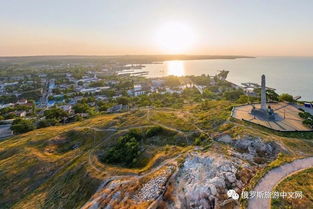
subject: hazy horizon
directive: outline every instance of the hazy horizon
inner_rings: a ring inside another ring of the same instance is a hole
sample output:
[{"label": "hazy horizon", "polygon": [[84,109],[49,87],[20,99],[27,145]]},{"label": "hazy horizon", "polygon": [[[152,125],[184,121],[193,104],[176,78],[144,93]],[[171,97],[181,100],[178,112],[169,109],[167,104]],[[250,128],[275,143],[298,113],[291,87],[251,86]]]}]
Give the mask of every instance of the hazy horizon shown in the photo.
[{"label": "hazy horizon", "polygon": [[298,2],[290,0],[265,1],[253,0],[232,1],[226,0],[197,1],[175,0],[169,2],[162,0],[147,3],[143,0],[135,0],[131,2],[124,0],[112,0],[87,2],[80,0],[53,1],[47,2],[36,0],[31,0],[23,2],[16,0],[4,0],[0,10],[0,25],[2,29],[0,35],[0,57],[17,56],[97,56],[175,54],[202,55],[232,55],[255,56],[313,56],[313,41],[312,12],[313,2],[308,0]]}]

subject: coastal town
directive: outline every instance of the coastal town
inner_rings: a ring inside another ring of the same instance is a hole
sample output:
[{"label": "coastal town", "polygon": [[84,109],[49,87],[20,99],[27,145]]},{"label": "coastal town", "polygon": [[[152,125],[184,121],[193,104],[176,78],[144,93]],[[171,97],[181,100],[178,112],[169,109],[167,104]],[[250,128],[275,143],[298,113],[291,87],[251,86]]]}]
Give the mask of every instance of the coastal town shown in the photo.
[{"label": "coastal town", "polygon": [[[240,86],[229,82],[226,79],[229,72],[224,70],[218,71],[216,75],[186,76],[181,77],[171,76],[152,78],[147,77],[148,72],[143,70],[144,64],[128,64],[124,62],[97,64],[86,63],[82,64],[73,63],[61,64],[44,64],[32,66],[33,70],[16,70],[15,75],[0,76],[0,137],[4,138],[14,134],[23,133],[34,129],[63,124],[82,120],[96,115],[123,112],[133,109],[149,106],[162,107],[178,107],[188,103],[198,102],[205,99],[219,100],[224,99],[235,101],[239,104],[246,104],[260,101],[260,85],[252,83],[244,83]],[[284,94],[280,99],[274,88],[267,88],[267,92],[269,101],[274,101],[284,100],[290,102],[300,99]]]},{"label": "coastal town", "polygon": [[131,1],[102,0],[86,1],[81,0],[69,1],[8,1],[1,1],[0,24],[1,28],[0,39],[0,209],[313,209],[313,26],[313,1],[296,1],[292,0],[274,1],[207,1],[158,0],[154,1],[135,0]]},{"label": "coastal town", "polygon": [[[139,64],[133,64],[111,63],[99,65],[88,64],[78,66],[74,64],[60,65],[41,65],[31,72],[30,74],[28,70],[21,70],[16,74],[11,76],[10,72],[7,76],[0,76],[0,137],[2,138],[39,128],[79,121],[100,114],[107,114],[127,111],[135,108],[147,106],[179,106],[186,102],[181,97],[195,91],[199,98],[203,95],[206,97],[221,97],[227,91],[234,90],[237,98],[241,93],[239,87],[226,81],[228,71],[222,71],[213,77],[208,75],[179,77],[171,76],[160,78],[148,78],[145,76],[148,72],[142,70],[143,65]],[[165,103],[159,101],[166,98],[173,101]]]},{"label": "coastal town", "polygon": [[[279,95],[274,88],[267,86],[266,75],[260,76],[260,82],[235,84],[227,80],[230,71],[217,69],[215,75],[187,75],[175,76],[170,74],[160,77],[150,77],[143,61],[130,61],[105,59],[101,61],[65,60],[60,59],[54,63],[48,60],[31,62],[2,64],[0,74],[0,141],[3,145],[0,150],[1,169],[5,170],[5,176],[0,178],[0,182],[4,185],[1,191],[8,191],[21,198],[35,188],[37,193],[42,188],[50,193],[47,198],[36,197],[26,201],[22,199],[20,204],[30,204],[32,208],[37,208],[38,201],[47,208],[102,208],[98,205],[107,205],[113,208],[147,208],[162,205],[166,208],[237,208],[241,205],[249,209],[263,204],[265,209],[270,204],[268,200],[251,197],[248,191],[253,188],[261,194],[266,186],[270,184],[272,191],[276,183],[292,172],[312,166],[311,158],[298,159],[311,153],[311,142],[301,138],[312,138],[313,124],[312,103],[300,101],[300,97],[284,93]],[[26,192],[19,193],[10,186],[16,182],[23,182],[30,172],[33,177],[28,182],[17,185]],[[281,165],[287,172],[278,172],[279,179],[272,181],[267,179],[272,177],[276,165]],[[9,209],[17,201],[6,195],[0,202]],[[66,197],[55,200],[57,192],[71,196],[71,202]],[[281,136],[296,137],[297,146]],[[10,175],[10,171],[15,170],[16,164],[20,174],[15,178]],[[289,162],[289,158],[294,159],[291,169],[282,163]],[[39,188],[37,183],[50,179],[53,186],[47,181]],[[302,197],[303,193],[297,192],[298,198]],[[259,180],[264,175],[265,183]],[[265,171],[271,168],[272,170],[265,175]],[[272,200],[280,201],[273,195]]]}]

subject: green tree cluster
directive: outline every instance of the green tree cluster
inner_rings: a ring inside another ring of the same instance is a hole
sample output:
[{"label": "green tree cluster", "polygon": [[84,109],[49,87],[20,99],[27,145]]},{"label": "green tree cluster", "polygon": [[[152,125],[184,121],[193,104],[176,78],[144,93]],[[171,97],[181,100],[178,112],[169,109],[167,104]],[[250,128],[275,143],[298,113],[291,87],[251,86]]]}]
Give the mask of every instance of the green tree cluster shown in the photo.
[{"label": "green tree cluster", "polygon": [[34,125],[33,121],[19,118],[17,119],[15,119],[12,124],[11,129],[15,134],[18,134],[27,132],[31,131],[35,129],[35,125]]},{"label": "green tree cluster", "polygon": [[55,107],[52,108],[48,110],[44,111],[44,115],[46,118],[47,119],[52,119],[59,120],[59,121],[66,117],[68,117],[69,114],[65,111],[62,109]]},{"label": "green tree cluster", "polygon": [[313,115],[309,114],[311,113],[305,112],[301,112],[300,111],[299,116],[304,119],[303,122],[303,124],[311,128],[313,128]]},{"label": "green tree cluster", "polygon": [[279,100],[282,101],[290,102],[294,102],[293,96],[285,93],[283,95],[282,93],[279,97]]},{"label": "green tree cluster", "polygon": [[129,133],[125,135],[118,138],[117,142],[108,152],[104,160],[105,162],[113,164],[122,164],[131,167],[137,160],[138,155],[139,157],[140,151],[140,145],[138,141],[141,139],[140,135],[132,133]]},{"label": "green tree cluster", "polygon": [[231,90],[233,91],[228,91],[224,92],[223,96],[224,96],[226,100],[235,101],[239,99],[241,95],[245,95],[244,94],[242,90]]}]

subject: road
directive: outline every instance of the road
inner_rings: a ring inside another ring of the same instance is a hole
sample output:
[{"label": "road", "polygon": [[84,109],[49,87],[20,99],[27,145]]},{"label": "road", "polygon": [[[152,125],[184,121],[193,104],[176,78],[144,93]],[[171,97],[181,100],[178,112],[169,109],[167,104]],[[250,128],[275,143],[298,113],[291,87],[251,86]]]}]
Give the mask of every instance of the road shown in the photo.
[{"label": "road", "polygon": [[[292,174],[301,170],[306,169],[313,167],[313,157],[309,157],[307,158],[299,159],[294,161],[290,163],[284,164],[278,167],[271,170],[261,179],[257,185],[253,190],[253,191],[258,192],[272,192],[276,185],[288,176]],[[270,209],[271,207],[271,199],[254,198],[249,200],[248,205],[248,209]]]},{"label": "road", "polygon": [[10,128],[11,126],[11,124],[8,124],[4,125],[0,125],[0,139],[4,139],[5,138],[13,135],[13,134]]}]

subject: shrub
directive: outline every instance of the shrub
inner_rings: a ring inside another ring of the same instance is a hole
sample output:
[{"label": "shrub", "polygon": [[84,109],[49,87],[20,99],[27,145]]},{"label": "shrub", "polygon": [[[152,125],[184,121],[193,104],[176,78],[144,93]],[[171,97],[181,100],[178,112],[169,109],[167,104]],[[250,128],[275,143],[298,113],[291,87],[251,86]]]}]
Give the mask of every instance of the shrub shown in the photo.
[{"label": "shrub", "polygon": [[11,129],[15,134],[18,134],[27,132],[31,131],[35,129],[35,127],[32,121],[23,119],[18,119],[14,120],[12,124]]},{"label": "shrub", "polygon": [[303,124],[312,128],[313,126],[313,120],[311,119],[305,119],[303,122]]},{"label": "shrub", "polygon": [[293,96],[285,93],[283,95],[282,93],[279,97],[280,102],[281,101],[294,102]]},{"label": "shrub", "polygon": [[194,144],[194,145],[198,146],[201,145],[202,140],[200,139],[202,138],[197,137],[196,139],[195,137]]},{"label": "shrub", "polygon": [[53,107],[55,108],[52,108],[48,110],[44,111],[44,115],[46,118],[47,119],[56,120],[60,120],[64,118],[64,117],[68,117],[68,113],[63,110],[64,109],[57,108]]},{"label": "shrub", "polygon": [[224,96],[226,100],[235,101],[239,99],[241,95],[243,95],[244,94],[242,90],[232,90],[234,91],[229,91],[225,92],[223,96]]},{"label": "shrub", "polygon": [[250,98],[246,95],[240,95],[239,100],[238,98],[236,102],[240,104],[243,104],[248,103],[249,99]]},{"label": "shrub", "polygon": [[81,104],[79,103],[75,105],[74,104],[73,108],[75,112],[76,113],[88,113],[90,111],[90,107],[85,103]]},{"label": "shrub", "polygon": [[117,103],[120,104],[124,105],[128,105],[129,101],[130,100],[126,97],[120,97],[116,99]]},{"label": "shrub", "polygon": [[132,166],[135,163],[140,152],[140,146],[137,138],[135,138],[133,134],[128,134],[119,138],[118,139],[117,144],[115,145],[110,149],[109,150],[107,155],[105,159],[104,160],[105,162],[115,164],[113,163],[123,164],[128,166]]},{"label": "shrub", "polygon": [[146,132],[146,137],[152,137],[157,135],[163,131],[163,128],[159,126],[157,126],[155,127],[149,128]]},{"label": "shrub", "polygon": [[54,119],[45,119],[40,121],[39,121],[37,125],[37,128],[42,128],[56,125],[58,122],[58,120]]},{"label": "shrub", "polygon": [[299,112],[299,116],[304,119],[308,119],[313,117],[310,113],[306,112]]}]

